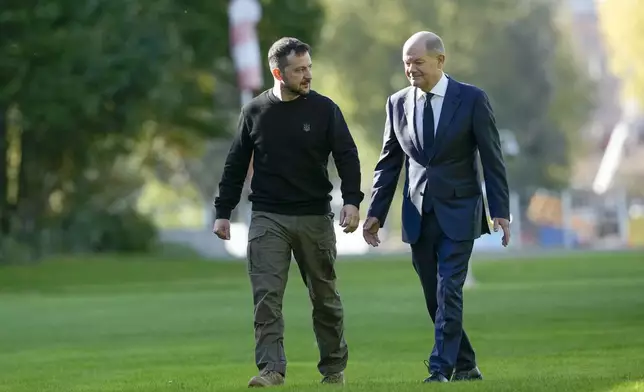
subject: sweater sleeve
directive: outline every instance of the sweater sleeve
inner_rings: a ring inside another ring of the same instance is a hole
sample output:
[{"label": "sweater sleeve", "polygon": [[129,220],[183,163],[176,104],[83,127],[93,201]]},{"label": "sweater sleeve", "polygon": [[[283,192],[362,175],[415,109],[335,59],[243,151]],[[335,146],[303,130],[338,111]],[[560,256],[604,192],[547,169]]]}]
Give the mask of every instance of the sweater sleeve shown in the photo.
[{"label": "sweater sleeve", "polygon": [[345,205],[350,204],[359,207],[365,195],[361,191],[361,171],[358,151],[340,108],[334,104],[331,125],[331,134],[332,154],[341,182],[341,191],[343,200]]},{"label": "sweater sleeve", "polygon": [[214,201],[214,205],[216,212],[216,219],[230,219],[232,212],[239,202],[244,182],[247,176],[249,166],[253,151],[252,141],[250,137],[250,129],[247,114],[242,110],[238,123],[238,129],[230,147],[225,163],[221,180],[219,184],[219,193]]}]

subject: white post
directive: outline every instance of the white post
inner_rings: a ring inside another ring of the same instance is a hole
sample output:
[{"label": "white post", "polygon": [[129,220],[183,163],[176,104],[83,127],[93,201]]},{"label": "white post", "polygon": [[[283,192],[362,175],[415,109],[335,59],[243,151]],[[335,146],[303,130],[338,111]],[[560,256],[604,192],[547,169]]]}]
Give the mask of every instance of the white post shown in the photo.
[{"label": "white post", "polygon": [[471,288],[475,286],[476,285],[476,281],[473,274],[472,269],[472,261],[471,259],[468,266],[468,270],[465,283],[464,284],[464,288]]},{"label": "white post", "polygon": [[[256,27],[262,17],[262,8],[259,0],[230,0],[228,11],[230,23],[231,51],[232,57],[237,73],[238,84],[241,91],[240,97],[241,105],[245,105],[253,99],[253,91],[260,89],[263,85],[262,67],[259,43]],[[250,215],[250,205],[244,196],[238,204],[238,210],[240,214],[239,220],[248,224]]]},{"label": "white post", "polygon": [[572,200],[571,191],[567,189],[561,192],[561,205],[562,215],[561,213],[563,236],[564,248],[568,250],[573,248],[573,237],[571,221],[572,217]]},{"label": "white post", "polygon": [[511,232],[512,236],[511,241],[516,248],[521,249],[522,247],[522,233],[521,220],[520,199],[518,195],[514,192],[510,194],[510,203],[511,225]]},{"label": "white post", "polygon": [[630,218],[628,200],[628,195],[626,189],[621,188],[616,199],[617,216],[619,228],[620,239],[622,243],[621,245],[628,248],[629,242],[629,234],[630,226],[629,228]]}]

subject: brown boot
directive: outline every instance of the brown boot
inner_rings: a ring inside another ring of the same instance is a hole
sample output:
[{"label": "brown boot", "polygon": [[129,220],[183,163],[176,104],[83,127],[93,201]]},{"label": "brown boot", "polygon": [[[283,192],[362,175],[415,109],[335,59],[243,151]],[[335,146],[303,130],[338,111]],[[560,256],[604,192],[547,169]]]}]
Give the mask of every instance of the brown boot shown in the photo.
[{"label": "brown boot", "polygon": [[343,372],[338,373],[329,374],[325,376],[322,378],[321,383],[325,384],[329,384],[344,385],[345,381]]},{"label": "brown boot", "polygon": [[285,380],[283,375],[278,372],[270,370],[262,370],[258,375],[253,377],[248,383],[248,387],[262,387],[275,386],[284,384]]}]

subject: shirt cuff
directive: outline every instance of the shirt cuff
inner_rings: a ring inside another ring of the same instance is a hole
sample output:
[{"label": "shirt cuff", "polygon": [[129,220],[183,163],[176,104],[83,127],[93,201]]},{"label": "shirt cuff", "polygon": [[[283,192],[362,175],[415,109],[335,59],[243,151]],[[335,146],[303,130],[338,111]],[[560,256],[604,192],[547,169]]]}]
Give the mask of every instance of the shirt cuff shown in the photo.
[{"label": "shirt cuff", "polygon": [[216,209],[215,218],[216,219],[223,219],[230,220],[230,218],[232,214],[232,210],[220,207]]},{"label": "shirt cuff", "polygon": [[343,197],[344,206],[345,205],[352,205],[359,209],[362,199],[359,195],[348,195]]}]

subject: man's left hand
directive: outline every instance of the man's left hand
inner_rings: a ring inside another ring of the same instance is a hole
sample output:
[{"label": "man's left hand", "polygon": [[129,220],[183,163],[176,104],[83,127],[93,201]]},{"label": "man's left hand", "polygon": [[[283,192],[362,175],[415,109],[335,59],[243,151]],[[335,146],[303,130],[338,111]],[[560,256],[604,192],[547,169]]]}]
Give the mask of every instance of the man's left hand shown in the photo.
[{"label": "man's left hand", "polygon": [[340,226],[344,228],[344,233],[350,233],[354,232],[357,228],[360,220],[359,211],[357,207],[353,205],[347,204],[342,208],[339,219],[340,221]]},{"label": "man's left hand", "polygon": [[493,219],[494,227],[494,231],[498,233],[499,227],[503,230],[502,245],[505,247],[507,247],[510,241],[510,222],[508,219],[500,218],[495,218]]}]

